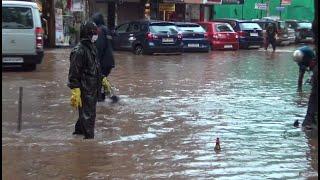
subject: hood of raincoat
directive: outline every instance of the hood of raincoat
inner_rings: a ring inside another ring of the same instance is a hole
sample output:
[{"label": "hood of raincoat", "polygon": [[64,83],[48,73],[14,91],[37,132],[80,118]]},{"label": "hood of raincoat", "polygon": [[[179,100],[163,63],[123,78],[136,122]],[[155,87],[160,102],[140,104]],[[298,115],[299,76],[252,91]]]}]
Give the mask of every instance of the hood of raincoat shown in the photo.
[{"label": "hood of raincoat", "polygon": [[95,13],[92,17],[93,22],[98,26],[105,25],[104,18],[102,14],[98,12],[99,13]]}]

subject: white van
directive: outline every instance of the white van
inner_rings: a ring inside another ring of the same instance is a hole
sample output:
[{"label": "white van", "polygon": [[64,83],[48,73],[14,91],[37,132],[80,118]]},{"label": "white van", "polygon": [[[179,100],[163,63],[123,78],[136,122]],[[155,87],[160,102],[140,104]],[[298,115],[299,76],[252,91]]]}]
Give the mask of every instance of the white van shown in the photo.
[{"label": "white van", "polygon": [[36,68],[36,64],[41,64],[44,54],[43,45],[43,30],[41,24],[41,20],[39,11],[36,3],[31,2],[17,1],[2,1],[2,66],[20,66],[27,67],[33,70]]}]

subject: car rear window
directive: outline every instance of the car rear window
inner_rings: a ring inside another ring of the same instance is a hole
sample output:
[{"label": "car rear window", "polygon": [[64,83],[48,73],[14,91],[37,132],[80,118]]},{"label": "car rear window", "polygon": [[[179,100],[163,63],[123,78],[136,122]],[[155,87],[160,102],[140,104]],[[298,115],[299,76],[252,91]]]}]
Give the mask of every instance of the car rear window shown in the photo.
[{"label": "car rear window", "polygon": [[244,30],[249,29],[247,30],[255,29],[262,30],[260,26],[256,23],[246,22],[242,23],[240,23],[240,28]]},{"label": "car rear window", "polygon": [[312,27],[312,23],[298,23],[299,25],[299,27],[303,28],[307,28],[311,29]]},{"label": "car rear window", "polygon": [[176,26],[172,24],[162,24],[158,23],[156,24],[151,24],[150,27],[149,26],[151,32],[154,33],[164,33],[177,34],[178,32],[178,30]]},{"label": "car rear window", "polygon": [[32,9],[31,8],[23,7],[2,7],[2,28],[5,29],[32,29],[33,27]]},{"label": "car rear window", "polygon": [[177,25],[178,29],[179,30],[183,32],[207,32],[199,25]]},{"label": "car rear window", "polygon": [[217,32],[234,32],[233,28],[228,24],[216,24],[215,27]]}]

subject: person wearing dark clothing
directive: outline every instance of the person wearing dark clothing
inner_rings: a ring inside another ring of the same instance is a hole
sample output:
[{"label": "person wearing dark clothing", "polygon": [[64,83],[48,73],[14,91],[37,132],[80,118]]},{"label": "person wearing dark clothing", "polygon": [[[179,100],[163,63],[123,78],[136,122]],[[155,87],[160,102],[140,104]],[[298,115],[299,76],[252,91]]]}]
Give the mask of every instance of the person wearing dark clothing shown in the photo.
[{"label": "person wearing dark clothing", "polygon": [[94,130],[96,114],[96,108],[98,92],[102,84],[102,78],[101,74],[100,63],[96,58],[97,54],[96,48],[94,44],[97,38],[97,27],[94,22],[89,21],[81,25],[80,30],[80,41],[78,45],[71,51],[70,58],[70,65],[68,79],[68,86],[71,90],[72,94],[71,99],[71,105],[76,108],[78,108],[79,113],[79,117],[76,123],[75,128],[74,134],[84,135],[85,139],[94,139]]},{"label": "person wearing dark clothing", "polygon": [[[103,76],[106,77],[111,73],[112,68],[116,67],[115,66],[114,58],[113,53],[111,42],[112,38],[111,33],[107,27],[105,25],[104,19],[102,14],[101,13],[97,13],[92,16],[93,23],[94,22],[97,24],[98,28],[98,38],[96,42],[96,46],[98,51],[97,56],[100,62],[101,66],[101,71]],[[100,95],[99,93],[99,96],[98,101],[104,101],[105,97],[105,92],[103,88],[102,87]]]},{"label": "person wearing dark clothing", "polygon": [[313,74],[311,82],[312,87],[310,96],[309,98],[307,112],[304,120],[302,124],[302,126],[309,127],[311,127],[311,125],[318,125],[318,65],[316,65],[313,69]]},{"label": "person wearing dark clothing", "polygon": [[[313,75],[311,79],[311,83],[312,87],[310,96],[309,97],[307,112],[303,123],[301,125],[307,128],[312,128],[312,125],[314,125],[318,126],[318,65],[317,61],[314,61],[314,67],[312,68],[313,72]],[[315,56],[314,59],[317,60],[318,54],[318,43],[317,45],[318,39],[318,23],[317,19],[319,19],[316,17],[313,22],[312,25],[313,34],[315,38],[316,52],[314,55]]]},{"label": "person wearing dark clothing", "polygon": [[298,86],[298,90],[301,91],[302,89],[302,83],[305,72],[306,71],[312,71],[316,63],[315,57],[315,53],[314,52],[311,48],[307,46],[304,46],[294,51],[293,56],[293,60],[298,63],[299,69]]},{"label": "person wearing dark clothing", "polygon": [[276,29],[274,25],[273,24],[269,24],[267,27],[266,32],[266,39],[265,50],[267,50],[269,45],[271,44],[274,52],[276,49]]}]

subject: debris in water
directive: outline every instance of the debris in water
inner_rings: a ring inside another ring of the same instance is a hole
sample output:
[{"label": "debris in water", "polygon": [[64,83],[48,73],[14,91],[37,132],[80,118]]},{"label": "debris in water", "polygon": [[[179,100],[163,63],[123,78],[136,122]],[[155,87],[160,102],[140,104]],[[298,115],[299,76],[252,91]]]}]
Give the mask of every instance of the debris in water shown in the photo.
[{"label": "debris in water", "polygon": [[216,144],[214,148],[215,151],[220,151],[221,150],[219,138],[216,139]]},{"label": "debris in water", "polygon": [[294,127],[298,128],[299,126],[299,122],[300,121],[296,120],[293,125]]}]

